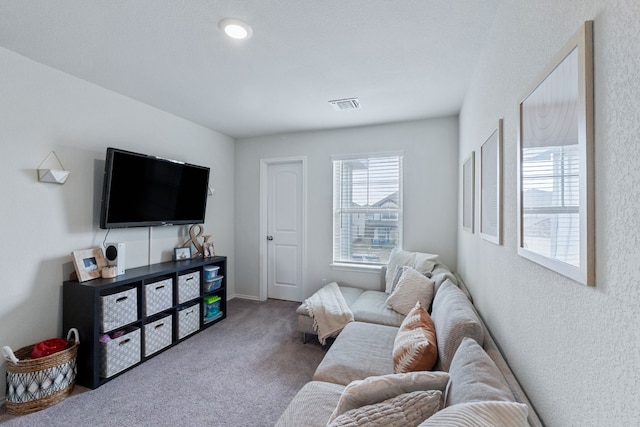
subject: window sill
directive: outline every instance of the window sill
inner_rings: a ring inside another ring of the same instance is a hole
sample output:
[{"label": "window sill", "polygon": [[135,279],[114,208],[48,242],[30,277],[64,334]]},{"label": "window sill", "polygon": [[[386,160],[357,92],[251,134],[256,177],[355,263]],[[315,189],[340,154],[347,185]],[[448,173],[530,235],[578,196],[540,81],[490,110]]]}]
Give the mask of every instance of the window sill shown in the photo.
[{"label": "window sill", "polygon": [[361,265],[341,263],[333,263],[329,266],[334,270],[348,271],[361,272],[366,273],[379,274],[383,266],[379,265]]}]

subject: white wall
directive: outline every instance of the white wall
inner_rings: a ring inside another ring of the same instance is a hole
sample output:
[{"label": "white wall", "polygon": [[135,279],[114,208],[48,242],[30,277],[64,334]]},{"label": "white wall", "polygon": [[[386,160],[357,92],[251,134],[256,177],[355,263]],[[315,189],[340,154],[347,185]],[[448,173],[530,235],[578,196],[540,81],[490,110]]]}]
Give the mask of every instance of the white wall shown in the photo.
[{"label": "white wall", "polygon": [[[14,349],[62,334],[61,284],[73,270],[70,253],[102,244],[106,232],[98,227],[99,203],[106,146],[110,146],[163,156],[211,167],[210,185],[217,190],[209,199],[205,229],[212,236],[219,254],[234,255],[233,215],[234,181],[234,140],[228,137],[32,61],[0,47],[0,200],[0,235],[2,239],[0,250],[0,346],[9,345]],[[153,228],[151,253],[148,246],[149,228],[113,230],[108,240],[125,242],[127,268],[171,259],[174,247],[185,242],[186,227]],[[55,150],[70,175],[64,186],[37,182],[36,168],[51,150]],[[0,401],[5,396],[5,363],[0,361]],[[233,294],[234,261],[229,257],[229,293]]]},{"label": "white wall", "polygon": [[[460,116],[460,136],[459,163],[472,150],[477,150],[495,127],[499,118],[504,117],[504,246],[496,246],[461,230],[458,234],[458,268],[472,293],[476,304],[543,420],[548,426],[610,426],[637,425],[640,412],[640,227],[640,68],[640,4],[635,0],[532,1],[518,0],[504,2],[496,20]],[[578,284],[517,255],[516,164],[517,104],[555,55],[585,20],[594,20],[595,98],[596,286],[591,288]]]},{"label": "white wall", "polygon": [[346,272],[330,268],[332,253],[332,155],[395,150],[404,150],[404,230],[403,245],[404,249],[438,253],[444,262],[456,268],[457,170],[455,166],[457,159],[458,123],[457,116],[395,124],[335,130],[289,134],[238,140],[236,144],[236,263],[236,294],[258,299],[260,276],[260,233],[259,203],[260,197],[260,159],[293,156],[306,156],[308,164],[308,263],[305,298],[322,286],[322,279],[369,287],[379,284],[379,274]]}]

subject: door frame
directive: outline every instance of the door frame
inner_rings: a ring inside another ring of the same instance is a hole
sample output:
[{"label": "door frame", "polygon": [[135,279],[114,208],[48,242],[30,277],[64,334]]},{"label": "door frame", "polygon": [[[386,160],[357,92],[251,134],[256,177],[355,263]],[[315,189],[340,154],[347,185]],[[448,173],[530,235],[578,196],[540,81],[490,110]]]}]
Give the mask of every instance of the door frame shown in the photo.
[{"label": "door frame", "polygon": [[259,213],[260,221],[259,251],[260,255],[260,301],[265,301],[268,296],[268,285],[267,281],[268,271],[267,249],[268,215],[267,207],[268,199],[268,173],[269,165],[288,163],[301,163],[302,169],[302,222],[301,226],[302,232],[301,253],[302,251],[301,270],[301,288],[303,297],[306,289],[307,259],[307,160],[306,156],[292,156],[290,157],[266,158],[260,160],[260,209]]}]

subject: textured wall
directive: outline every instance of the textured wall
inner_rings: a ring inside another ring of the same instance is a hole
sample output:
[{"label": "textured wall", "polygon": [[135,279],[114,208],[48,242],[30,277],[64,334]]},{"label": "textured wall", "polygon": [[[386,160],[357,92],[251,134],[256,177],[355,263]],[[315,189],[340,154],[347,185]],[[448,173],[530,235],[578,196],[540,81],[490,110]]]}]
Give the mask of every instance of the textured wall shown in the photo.
[{"label": "textured wall", "polygon": [[[499,118],[504,117],[504,246],[496,246],[461,230],[458,234],[458,268],[472,292],[477,305],[544,422],[549,426],[637,425],[640,412],[640,261],[640,28],[640,3],[634,0],[585,1],[547,0],[532,2],[520,0],[504,2],[491,30],[490,37],[461,112],[459,164],[490,135]],[[585,20],[594,20],[595,104],[596,287],[590,288],[578,284],[517,255],[517,223],[516,140],[518,103],[555,55]]]}]

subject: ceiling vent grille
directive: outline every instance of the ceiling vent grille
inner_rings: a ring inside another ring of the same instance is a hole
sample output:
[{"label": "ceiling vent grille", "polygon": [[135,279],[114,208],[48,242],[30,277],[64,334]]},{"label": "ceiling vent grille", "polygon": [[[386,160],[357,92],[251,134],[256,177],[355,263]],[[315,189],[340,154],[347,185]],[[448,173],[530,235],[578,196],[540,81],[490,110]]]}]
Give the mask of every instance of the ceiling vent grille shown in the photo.
[{"label": "ceiling vent grille", "polygon": [[327,101],[333,106],[334,109],[338,111],[351,110],[360,108],[360,101],[356,98],[346,98],[340,99]]}]

